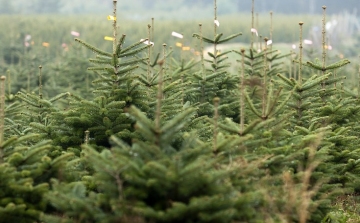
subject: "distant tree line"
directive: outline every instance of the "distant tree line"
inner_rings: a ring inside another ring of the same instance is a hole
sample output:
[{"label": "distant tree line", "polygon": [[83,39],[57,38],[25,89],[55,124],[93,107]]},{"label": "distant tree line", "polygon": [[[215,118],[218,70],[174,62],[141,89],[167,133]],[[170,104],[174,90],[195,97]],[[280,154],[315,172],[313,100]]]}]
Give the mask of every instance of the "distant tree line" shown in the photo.
[{"label": "distant tree line", "polygon": [[[88,0],[84,1],[78,0],[29,0],[25,1],[21,0],[0,0],[0,14],[22,14],[67,13],[97,13],[108,12],[111,10],[112,0]],[[255,0],[255,8],[256,12],[266,12],[273,11],[279,13],[312,14],[321,13],[321,6],[326,5],[328,13],[334,13],[345,10],[352,12],[358,9],[359,5],[359,0],[345,0],[347,1],[334,0]],[[124,10],[133,11],[142,10],[175,11],[181,8],[198,8],[199,10],[212,7],[214,1],[210,0],[133,0],[131,1],[119,1],[118,5]],[[252,0],[218,0],[218,10],[219,14],[235,13],[244,11],[248,12],[251,8]]]},{"label": "distant tree line", "polygon": [[[255,6],[257,10],[261,12],[274,11],[278,13],[293,13],[310,14],[321,13],[321,8],[323,5],[327,6],[327,13],[335,13],[344,10],[351,11],[356,10],[359,6],[359,0],[348,0],[344,1],[336,0],[285,0],[287,1],[281,0],[270,0],[272,1],[264,0],[255,0]],[[244,1],[230,0],[235,4],[237,4],[239,11],[248,10],[249,7],[251,7],[251,0]]]},{"label": "distant tree line", "polygon": [[111,11],[112,1],[110,0],[88,0],[84,1],[80,0],[29,0],[25,1],[21,0],[0,0],[0,14],[44,14],[63,13],[67,14],[72,13],[96,13],[107,12]]},{"label": "distant tree line", "polygon": [[[334,0],[255,0],[255,10],[258,12],[266,12],[273,11],[279,13],[312,14],[321,13],[321,7],[324,5],[328,6],[327,13],[334,13],[345,10],[350,11],[356,10],[359,6],[359,0],[348,0],[344,1]],[[171,0],[167,1],[161,0],[135,0],[131,1],[127,1],[119,4],[131,9],[145,8],[150,10],[163,9],[176,11],[179,7],[198,8],[205,8],[213,6],[213,0]],[[217,0],[218,4],[218,12],[221,14],[249,11],[251,8],[252,0]]]}]

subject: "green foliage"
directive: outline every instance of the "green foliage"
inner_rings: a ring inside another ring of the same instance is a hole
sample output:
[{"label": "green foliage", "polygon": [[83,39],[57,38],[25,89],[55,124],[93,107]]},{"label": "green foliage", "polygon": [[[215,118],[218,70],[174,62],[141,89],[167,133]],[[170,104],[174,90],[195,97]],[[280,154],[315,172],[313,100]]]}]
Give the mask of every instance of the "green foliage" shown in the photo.
[{"label": "green foliage", "polygon": [[38,143],[33,143],[41,136],[34,134],[27,134],[26,136],[9,138],[0,145],[0,186],[1,190],[0,197],[0,222],[31,222],[38,221],[44,210],[46,211],[47,203],[44,199],[44,194],[49,191],[49,182],[50,178],[58,176],[58,172],[62,167],[63,163],[68,160],[73,154],[64,154],[55,159],[51,159],[48,155],[52,146],[49,139]]},{"label": "green foliage", "polygon": [[[211,44],[214,50],[199,58],[180,53],[180,61],[174,50],[169,50],[166,44],[162,45],[161,53],[155,53],[158,49],[146,42],[154,37],[149,24],[148,37],[129,41],[127,35],[117,36],[116,21],[113,21],[115,38],[112,50],[104,44],[94,45],[76,37],[74,42],[83,48],[72,46],[63,51],[58,63],[46,61],[46,66],[39,66],[39,77],[35,79],[27,72],[36,73],[35,63],[39,62],[36,56],[32,57],[25,51],[16,53],[19,57],[18,64],[30,69],[18,68],[11,62],[13,78],[2,78],[0,114],[4,122],[0,123],[0,133],[4,138],[0,145],[0,222],[159,222],[339,222],[346,222],[350,217],[332,206],[337,196],[360,191],[360,181],[358,176],[360,168],[357,126],[360,108],[357,95],[350,89],[343,88],[342,68],[349,63],[347,59],[329,63],[297,61],[296,66],[307,66],[302,76],[287,72],[284,58],[293,54],[282,54],[273,48],[219,51],[218,47],[239,37],[240,33],[223,36],[221,28],[212,24],[213,38],[203,30],[193,35],[203,51],[203,44]],[[83,59],[88,50],[96,54],[88,63]],[[30,81],[24,85],[17,81],[25,76]],[[229,58],[234,54],[237,59],[233,64]],[[5,93],[4,86],[14,86]],[[48,47],[48,55],[54,55]],[[37,54],[43,51],[33,49]]]}]

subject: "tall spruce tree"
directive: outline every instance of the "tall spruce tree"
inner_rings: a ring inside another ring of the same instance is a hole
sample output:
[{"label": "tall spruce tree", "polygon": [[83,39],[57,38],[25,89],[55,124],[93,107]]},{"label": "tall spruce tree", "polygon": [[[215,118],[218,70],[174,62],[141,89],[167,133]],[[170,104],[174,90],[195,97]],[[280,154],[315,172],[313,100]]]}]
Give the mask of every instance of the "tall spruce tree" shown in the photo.
[{"label": "tall spruce tree", "polygon": [[[63,119],[66,125],[71,128],[71,131],[75,138],[84,138],[84,131],[90,131],[89,141],[101,147],[109,147],[108,139],[111,135],[115,135],[129,142],[132,137],[133,127],[134,122],[129,117],[126,113],[126,109],[133,105],[137,106],[145,111],[149,110],[148,97],[145,93],[144,87],[138,79],[138,76],[135,71],[139,68],[139,63],[144,61],[148,58],[139,58],[135,56],[144,51],[152,45],[150,44],[143,44],[148,40],[146,39],[128,46],[124,45],[126,35],[123,35],[119,38],[117,34],[116,11],[116,6],[112,18],[113,24],[113,52],[105,52],[79,39],[74,39],[79,43],[97,54],[96,58],[89,61],[98,66],[87,68],[96,73],[98,78],[92,82],[95,86],[94,94],[97,96],[93,99],[84,99],[74,95],[73,99],[70,103],[75,106],[63,113]],[[63,141],[68,146],[72,145],[77,146],[81,143],[72,140],[73,137],[69,136],[67,142]]]}]

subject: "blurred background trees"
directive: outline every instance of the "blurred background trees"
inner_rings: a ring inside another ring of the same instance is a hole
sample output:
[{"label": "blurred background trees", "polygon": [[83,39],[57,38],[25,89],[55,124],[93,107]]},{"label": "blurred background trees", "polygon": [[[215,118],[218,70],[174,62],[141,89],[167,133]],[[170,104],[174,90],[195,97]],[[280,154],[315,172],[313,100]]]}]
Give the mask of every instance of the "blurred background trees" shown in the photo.
[{"label": "blurred background trees", "polygon": [[[6,0],[0,0],[1,7],[0,10],[0,14],[11,14],[22,13],[27,14],[50,13],[103,13],[111,11],[111,1],[101,0],[89,0],[85,1],[77,0],[30,0],[26,1],[20,0],[14,0],[10,1]],[[328,6],[330,14],[344,10],[350,11],[357,10],[358,6],[358,0],[347,0],[344,4],[344,1],[332,0],[275,0],[269,1],[265,0],[255,1],[255,8],[260,12],[264,12],[273,11],[279,13],[311,14],[320,13],[317,9],[324,5]],[[201,11],[202,10],[212,9],[213,1],[203,0],[173,0],[169,1],[157,0],[147,1],[149,0],[134,0],[132,1],[119,1],[118,6],[123,9],[135,11],[136,10],[166,10],[175,11],[184,8]],[[251,8],[251,1],[225,0],[218,0],[219,10],[219,14],[224,14],[240,12],[248,12],[248,9]],[[209,13],[206,15],[211,16]]]}]

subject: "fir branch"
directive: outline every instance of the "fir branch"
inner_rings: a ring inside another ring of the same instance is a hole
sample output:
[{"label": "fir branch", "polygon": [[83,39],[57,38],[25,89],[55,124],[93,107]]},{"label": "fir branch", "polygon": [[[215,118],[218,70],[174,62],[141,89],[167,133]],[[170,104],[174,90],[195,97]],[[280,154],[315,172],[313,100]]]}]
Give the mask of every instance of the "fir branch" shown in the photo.
[{"label": "fir branch", "polygon": [[42,99],[38,101],[39,106],[42,108],[46,107],[47,108],[53,108],[52,103],[50,101],[43,99]]},{"label": "fir branch", "polygon": [[146,45],[141,47],[140,47],[133,50],[128,50],[125,52],[121,52],[119,56],[119,58],[130,56],[133,56],[138,53],[148,48],[149,47],[151,47],[151,45]]},{"label": "fir branch", "polygon": [[219,33],[221,34],[216,34],[215,39],[214,37],[214,42],[217,43],[218,43],[218,42],[223,35],[223,33]]},{"label": "fir branch", "polygon": [[70,93],[68,92],[64,93],[62,93],[48,100],[50,103],[51,101],[51,103],[56,101],[65,97],[70,96]]},{"label": "fir branch", "polygon": [[62,156],[57,157],[51,161],[51,166],[56,169],[57,169],[64,165],[70,158],[74,158],[75,157],[74,153],[70,153],[68,152],[61,155]]},{"label": "fir branch", "polygon": [[[113,81],[113,79],[111,78],[104,78],[104,76],[100,79],[96,79],[91,82],[94,84],[105,83],[109,85],[107,86],[112,85]],[[92,92],[94,92],[101,89],[99,88],[101,87],[97,88],[98,89]],[[108,89],[107,87],[106,85],[106,89]]]},{"label": "fir branch", "polygon": [[96,57],[95,58],[99,60],[108,60],[109,62],[109,64],[112,58],[112,56],[110,57],[111,56],[100,55],[96,55]]},{"label": "fir branch", "polygon": [[85,110],[90,109],[92,109],[96,111],[99,111],[100,107],[98,104],[92,101],[82,100],[80,103],[87,109]]},{"label": "fir branch", "polygon": [[276,114],[282,110],[287,103],[291,98],[293,95],[293,91],[291,91],[288,95],[281,103],[281,104],[276,107],[276,109],[271,109],[270,114],[269,112],[269,116],[272,116]]},{"label": "fir branch", "polygon": [[234,34],[227,37],[226,38],[216,42],[217,44],[221,44],[226,42],[239,36],[243,34],[241,33],[236,33],[238,34]]},{"label": "fir branch", "polygon": [[112,57],[112,54],[101,50],[96,48],[97,47],[94,47],[91,45],[77,38],[75,38],[75,41],[79,42],[81,44],[92,51],[98,54],[110,57]]},{"label": "fir branch", "polygon": [[325,97],[334,95],[334,92],[336,92],[339,90],[336,88],[330,88],[332,89],[327,89],[319,92],[320,97]]},{"label": "fir branch", "polygon": [[115,53],[118,58],[120,54],[121,53],[122,47],[124,43],[126,36],[124,33],[119,40],[117,45]]},{"label": "fir branch", "polygon": [[250,107],[250,109],[254,114],[260,118],[262,117],[261,113],[258,112],[255,107],[247,92],[245,91],[244,90],[246,100],[248,103]]},{"label": "fir branch", "polygon": [[[239,127],[229,118],[225,118],[225,122],[226,122],[225,124],[219,123],[218,122],[218,127],[219,127],[224,130],[230,133],[235,134],[239,134],[241,131]],[[206,117],[207,121],[208,121],[214,125],[215,124],[214,120],[208,117]]]},{"label": "fir branch", "polygon": [[33,160],[35,157],[45,153],[52,147],[51,142],[51,140],[45,140],[41,143],[44,145],[38,145],[37,143],[36,147],[32,147],[30,148],[28,154],[27,152],[22,162],[22,163],[26,164],[30,164],[34,162],[34,160]]},{"label": "fir branch", "polygon": [[35,102],[28,99],[27,97],[31,95],[24,95],[24,93],[20,92],[19,91],[16,95],[16,97],[17,97],[22,101],[26,102],[26,103],[35,107],[39,107],[38,103],[36,100]]},{"label": "fir branch", "polygon": [[116,69],[118,67],[119,61],[118,57],[114,54],[113,55],[111,62],[111,66],[115,67]]},{"label": "fir branch", "polygon": [[209,56],[215,59],[216,57],[213,53],[209,52],[207,52]]},{"label": "fir branch", "polygon": [[125,66],[134,64],[141,63],[147,60],[149,58],[137,58],[133,59],[127,60],[123,62],[120,62],[118,66]]},{"label": "fir branch", "polygon": [[125,107],[126,103],[125,101],[111,101],[110,103],[106,104],[105,108],[108,109],[115,109],[119,110],[124,107]]},{"label": "fir branch", "polygon": [[153,122],[146,117],[144,113],[134,106],[131,106],[129,109],[129,114],[135,118],[137,127],[136,128],[147,137],[150,141],[154,139],[154,134],[155,130],[153,124]]},{"label": "fir branch", "polygon": [[[278,60],[292,55],[293,53],[284,54],[278,53],[276,54],[272,57],[267,59],[270,61]],[[279,50],[273,50],[273,52],[277,51]]]},{"label": "fir branch", "polygon": [[213,80],[214,78],[218,77],[227,73],[227,71],[220,71],[216,72],[212,73],[214,74],[208,75],[206,76],[204,80],[207,81]]},{"label": "fir branch", "polygon": [[258,124],[259,124],[263,121],[260,119],[256,119],[246,126],[245,127],[244,132],[243,130],[242,135],[246,135],[248,134],[258,126]]},{"label": "fir branch", "polygon": [[174,134],[180,130],[187,124],[186,120],[189,120],[195,113],[195,109],[193,108],[188,108],[169,121],[164,125],[161,128],[161,138],[164,140],[168,141]]},{"label": "fir branch", "polygon": [[[219,60],[216,62],[221,63],[224,61],[228,59],[228,57],[223,57],[225,58],[217,59]],[[224,66],[229,67],[231,66],[231,64],[227,64]]]},{"label": "fir branch", "polygon": [[90,62],[96,64],[110,65],[111,63],[111,59],[109,58],[105,59],[89,59]]},{"label": "fir branch", "polygon": [[228,51],[224,51],[218,54],[217,57],[219,57],[217,58],[222,57],[230,53],[233,53],[233,50],[226,50]]},{"label": "fir branch", "polygon": [[277,74],[276,76],[280,78],[286,85],[286,86],[290,88],[294,88],[294,87],[296,83],[292,78],[290,79],[281,74]]},{"label": "fir branch", "polygon": [[[269,113],[273,107],[274,109],[275,103],[272,103],[273,95],[274,91],[273,88],[273,84],[270,82],[267,95],[266,98],[265,112],[264,113],[267,118]],[[276,101],[276,100],[279,96],[280,95],[280,91],[283,89],[281,87],[277,92],[276,97],[275,95],[274,101]]]},{"label": "fir branch", "polygon": [[220,66],[217,64],[211,64],[211,65],[214,69],[214,71],[222,69],[227,68],[231,66],[231,64],[225,64]]},{"label": "fir branch", "polygon": [[323,83],[326,85],[330,85],[334,83],[336,83],[342,80],[346,79],[346,77],[344,76],[338,76],[340,77],[335,77],[330,79],[326,79]]},{"label": "fir branch", "polygon": [[18,138],[16,142],[16,143],[20,144],[24,142],[25,143],[32,142],[35,140],[33,139],[39,138],[40,134],[34,133],[29,133],[31,134],[27,134],[23,136],[19,137]]},{"label": "fir branch", "polygon": [[163,92],[165,93],[169,91],[171,91],[177,88],[180,88],[182,84],[181,81],[182,80],[177,80],[175,81],[174,81],[165,87],[164,86]]},{"label": "fir branch", "polygon": [[140,66],[136,65],[133,65],[135,66],[127,66],[116,71],[118,72],[115,74],[119,75],[127,73],[138,68]]},{"label": "fir branch", "polygon": [[200,81],[203,80],[203,77],[198,74],[199,73],[194,73],[193,76],[194,77],[198,80]]},{"label": "fir branch", "polygon": [[326,67],[325,69],[322,65],[308,61],[307,60],[306,65],[317,70],[322,71],[326,71]]},{"label": "fir branch", "polygon": [[5,113],[12,113],[17,111],[23,107],[25,106],[18,101],[14,101],[16,102],[10,104],[5,107]]},{"label": "fir branch", "polygon": [[350,63],[350,61],[346,59],[344,59],[342,60],[337,62],[330,65],[326,66],[325,70],[327,70],[336,69],[346,65]]},{"label": "fir branch", "polygon": [[[147,39],[148,38],[144,39],[129,46],[121,50],[119,55],[118,56],[118,57],[122,57],[124,56],[120,56],[123,54],[134,49],[135,48],[140,45],[149,40]],[[145,48],[149,47],[150,46],[152,45],[147,45]]]},{"label": "fir branch", "polygon": [[33,127],[33,128],[38,130],[44,133],[48,133],[49,131],[49,129],[47,128],[48,127],[40,123],[35,122],[31,122],[30,124],[29,122],[29,126]]},{"label": "fir branch", "polygon": [[[1,142],[0,147],[3,150],[17,142],[18,137],[16,136],[12,136],[14,137],[11,137],[6,140]],[[0,157],[1,159],[2,157],[0,155]],[[3,152],[2,150],[1,152]],[[0,154],[2,155],[4,154]]]},{"label": "fir branch", "polygon": [[87,70],[92,71],[109,71],[107,72],[112,71],[115,69],[112,67],[91,67],[87,68]]},{"label": "fir branch", "polygon": [[[117,137],[116,136],[112,136],[108,139],[112,142],[111,143],[122,149],[130,151],[131,150],[133,149],[127,144],[123,141]],[[118,153],[121,151],[115,148],[111,149],[116,153]]]},{"label": "fir branch", "polygon": [[354,98],[358,98],[358,93],[355,93],[350,89],[346,87],[344,87],[343,90],[345,94]]},{"label": "fir branch", "polygon": [[[245,57],[251,60],[256,60],[256,59],[264,57],[265,53],[268,54],[278,51],[279,50],[273,49],[275,50],[268,50],[268,48],[266,52],[265,50],[260,52],[259,53],[254,50],[250,50],[249,52],[250,52],[249,56],[248,54],[245,54]],[[237,53],[240,54],[240,52],[239,52],[235,50],[236,51],[232,51]],[[269,60],[268,56],[267,59],[268,60]],[[263,62],[262,60],[261,62]]]},{"label": "fir branch", "polygon": [[154,63],[150,63],[150,67],[155,67],[155,65],[157,65],[159,57],[160,57],[160,53],[157,53],[157,54],[153,62]]},{"label": "fir branch", "polygon": [[138,81],[139,81],[144,84],[144,85],[148,87],[154,86],[158,83],[155,83],[147,81],[147,79],[142,76],[140,76],[138,77]]},{"label": "fir branch", "polygon": [[314,87],[318,85],[322,82],[329,78],[329,76],[332,74],[328,73],[330,74],[323,75],[312,80],[311,79],[306,81],[300,88],[301,91],[305,91]]},{"label": "fir branch", "polygon": [[215,43],[215,41],[211,39],[204,37],[196,33],[195,33],[191,36],[196,38],[199,39],[200,39],[205,42],[213,44]]},{"label": "fir branch", "polygon": [[245,64],[251,67],[257,68],[261,69],[263,66],[263,61],[246,61],[248,60],[244,61]]}]

